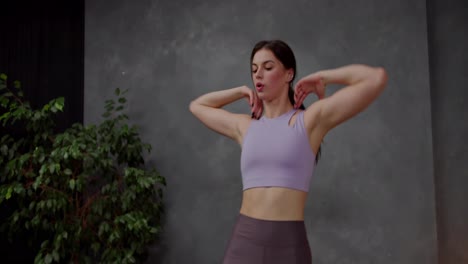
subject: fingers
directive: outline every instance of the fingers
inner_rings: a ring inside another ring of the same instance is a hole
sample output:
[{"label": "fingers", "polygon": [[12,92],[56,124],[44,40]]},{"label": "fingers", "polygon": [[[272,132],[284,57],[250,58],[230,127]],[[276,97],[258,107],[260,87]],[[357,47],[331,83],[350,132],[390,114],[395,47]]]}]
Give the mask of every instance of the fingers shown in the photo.
[{"label": "fingers", "polygon": [[254,118],[259,119],[261,117],[263,110],[263,104],[262,100],[260,100],[257,96],[257,100],[256,109],[254,113],[255,113]]},{"label": "fingers", "polygon": [[263,102],[258,96],[257,92],[252,90],[250,90],[247,95],[250,98],[246,98],[249,102],[251,109],[251,117],[257,119],[259,119],[261,116],[263,112]]},{"label": "fingers", "polygon": [[294,88],[295,91],[302,87],[303,81],[303,79],[299,80],[296,84]]},{"label": "fingers", "polygon": [[295,90],[294,97],[295,105],[294,103],[294,108],[299,108],[307,94],[304,90],[302,86],[303,85],[298,85]]},{"label": "fingers", "polygon": [[245,98],[251,108],[253,106],[252,101],[250,97],[247,97]]},{"label": "fingers", "polygon": [[256,117],[258,120],[261,116],[263,111],[263,101],[258,98],[258,108],[256,112]]},{"label": "fingers", "polygon": [[258,120],[261,116],[263,110],[262,108],[258,108],[255,112],[252,113],[252,118],[256,119]]},{"label": "fingers", "polygon": [[295,102],[295,106],[294,106],[296,109],[300,107],[302,104],[307,95],[305,94],[301,95],[303,96],[298,97],[298,98]]},{"label": "fingers", "polygon": [[303,103],[303,102],[307,96],[311,91],[306,91],[304,86],[302,85],[300,85],[296,87],[294,99],[295,99],[295,103],[294,108],[299,108]]},{"label": "fingers", "polygon": [[252,107],[254,103],[254,92],[251,90],[249,90],[249,105]]},{"label": "fingers", "polygon": [[294,101],[297,102],[299,97],[300,97],[301,92],[302,94],[302,89],[299,87],[302,87],[298,84],[297,84],[294,89]]},{"label": "fingers", "polygon": [[256,92],[252,92],[252,110],[253,114],[255,112],[257,108],[257,104],[258,98]]},{"label": "fingers", "polygon": [[319,100],[324,99],[325,97],[325,84],[323,80],[322,79],[318,79],[313,81],[311,80],[308,82],[303,81],[297,84],[294,91],[294,99],[295,103],[294,107],[297,108],[301,105],[309,93],[315,93],[317,96]]},{"label": "fingers", "polygon": [[300,104],[298,105],[301,105],[304,101],[307,95],[308,94],[304,94],[299,98]]},{"label": "fingers", "polygon": [[294,91],[294,99],[296,102],[299,96],[299,92],[300,93],[297,89]]},{"label": "fingers", "polygon": [[251,107],[251,117],[257,119],[261,116],[261,114],[263,111],[263,104],[262,100],[260,100],[257,93],[253,91],[252,90],[251,97],[252,104]]}]

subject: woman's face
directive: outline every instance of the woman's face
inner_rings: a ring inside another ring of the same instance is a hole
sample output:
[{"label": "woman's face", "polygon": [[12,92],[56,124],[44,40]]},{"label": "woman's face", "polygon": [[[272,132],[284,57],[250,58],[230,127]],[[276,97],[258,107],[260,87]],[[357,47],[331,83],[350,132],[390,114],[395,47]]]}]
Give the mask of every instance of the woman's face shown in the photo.
[{"label": "woman's face", "polygon": [[252,79],[256,90],[260,99],[265,100],[272,100],[278,97],[289,88],[289,83],[292,79],[294,74],[292,69],[285,69],[284,65],[278,60],[270,50],[266,49],[261,49],[255,53],[252,62]]}]

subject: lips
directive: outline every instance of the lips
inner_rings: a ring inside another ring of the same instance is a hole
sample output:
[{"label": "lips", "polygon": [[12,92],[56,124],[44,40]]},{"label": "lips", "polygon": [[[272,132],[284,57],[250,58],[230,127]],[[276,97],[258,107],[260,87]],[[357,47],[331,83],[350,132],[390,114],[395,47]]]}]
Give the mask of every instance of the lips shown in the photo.
[{"label": "lips", "polygon": [[261,83],[257,83],[256,86],[256,88],[258,92],[262,92],[264,88],[264,85]]}]

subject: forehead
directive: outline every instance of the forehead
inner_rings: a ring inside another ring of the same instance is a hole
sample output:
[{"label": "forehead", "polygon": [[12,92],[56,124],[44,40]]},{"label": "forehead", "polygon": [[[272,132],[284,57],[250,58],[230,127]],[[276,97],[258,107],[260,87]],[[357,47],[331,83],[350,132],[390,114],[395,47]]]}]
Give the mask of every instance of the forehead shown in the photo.
[{"label": "forehead", "polygon": [[270,50],[266,49],[260,49],[260,50],[256,52],[252,60],[252,64],[261,64],[267,61],[271,61],[276,62],[278,61],[274,54]]}]

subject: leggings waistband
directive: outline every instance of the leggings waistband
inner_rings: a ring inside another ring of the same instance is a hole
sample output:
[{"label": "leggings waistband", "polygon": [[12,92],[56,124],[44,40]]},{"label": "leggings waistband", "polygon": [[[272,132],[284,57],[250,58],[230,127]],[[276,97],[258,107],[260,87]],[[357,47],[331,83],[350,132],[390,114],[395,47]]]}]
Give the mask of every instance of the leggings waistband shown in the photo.
[{"label": "leggings waistband", "polygon": [[249,240],[259,245],[273,247],[280,247],[301,245],[308,243],[306,230],[304,220],[286,221],[266,220],[253,218],[242,214],[239,214],[237,222],[234,228],[234,236],[238,236]]}]

